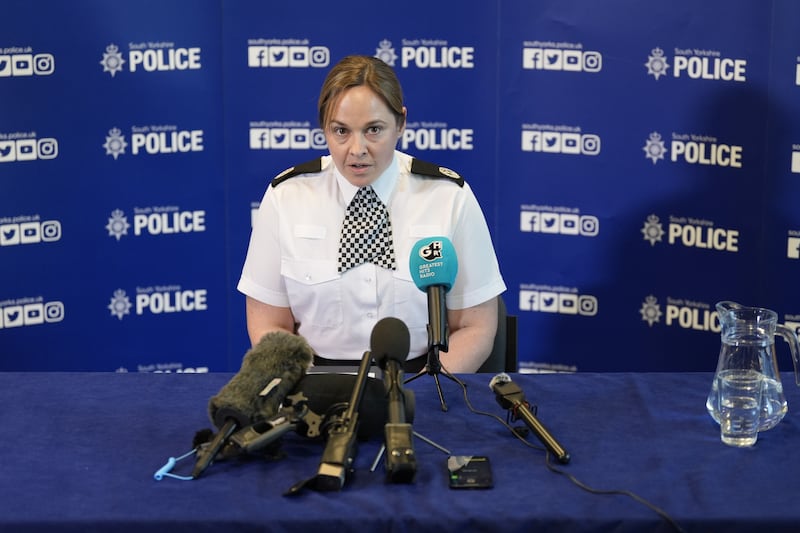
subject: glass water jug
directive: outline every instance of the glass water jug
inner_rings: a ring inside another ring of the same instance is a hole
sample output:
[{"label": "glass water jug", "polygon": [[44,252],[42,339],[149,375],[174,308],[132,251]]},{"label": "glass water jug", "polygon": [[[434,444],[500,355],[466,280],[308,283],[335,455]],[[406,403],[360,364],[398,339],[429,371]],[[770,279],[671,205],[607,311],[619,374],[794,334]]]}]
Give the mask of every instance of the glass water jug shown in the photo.
[{"label": "glass water jug", "polygon": [[800,343],[796,334],[791,328],[777,322],[777,312],[764,308],[746,307],[731,301],[724,301],[716,304],[721,328],[721,348],[711,391],[707,399],[706,408],[715,421],[719,423],[719,391],[718,383],[721,376],[754,370],[764,375],[759,431],[764,431],[772,428],[782,420],[788,409],[776,360],[774,339],[776,334],[782,337],[789,345],[794,366],[796,383],[800,386]]}]

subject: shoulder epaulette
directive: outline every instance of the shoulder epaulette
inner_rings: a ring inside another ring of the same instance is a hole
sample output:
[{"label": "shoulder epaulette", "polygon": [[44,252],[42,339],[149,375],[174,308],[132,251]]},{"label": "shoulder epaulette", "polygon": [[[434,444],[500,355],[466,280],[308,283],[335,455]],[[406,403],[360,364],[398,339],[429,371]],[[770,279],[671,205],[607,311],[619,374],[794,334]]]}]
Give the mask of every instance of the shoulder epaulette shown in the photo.
[{"label": "shoulder epaulette", "polygon": [[320,172],[322,169],[322,158],[317,158],[289,168],[288,168],[276,176],[271,183],[274,188],[281,183],[292,177],[303,174],[316,173]]},{"label": "shoulder epaulette", "polygon": [[418,159],[414,158],[411,164],[411,173],[412,173],[434,178],[448,179],[456,183],[459,187],[463,187],[464,181],[463,177],[451,169]]}]

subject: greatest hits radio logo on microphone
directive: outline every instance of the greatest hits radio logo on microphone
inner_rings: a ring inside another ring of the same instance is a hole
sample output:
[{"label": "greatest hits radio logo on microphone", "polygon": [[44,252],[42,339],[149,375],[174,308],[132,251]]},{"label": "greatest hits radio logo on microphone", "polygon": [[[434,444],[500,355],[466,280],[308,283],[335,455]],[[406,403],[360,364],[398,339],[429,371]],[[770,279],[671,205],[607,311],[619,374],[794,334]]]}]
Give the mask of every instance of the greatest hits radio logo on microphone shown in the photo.
[{"label": "greatest hits radio logo on microphone", "polygon": [[424,246],[421,246],[418,250],[418,255],[424,260],[429,262],[437,260],[442,258],[442,240],[432,240]]}]

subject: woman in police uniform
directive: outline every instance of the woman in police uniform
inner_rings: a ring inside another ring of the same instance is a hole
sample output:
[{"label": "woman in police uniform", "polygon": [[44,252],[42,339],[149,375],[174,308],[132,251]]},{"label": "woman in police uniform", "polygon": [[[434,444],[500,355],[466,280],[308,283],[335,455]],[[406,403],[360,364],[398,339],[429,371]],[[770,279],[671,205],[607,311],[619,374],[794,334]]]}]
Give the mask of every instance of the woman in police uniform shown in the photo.
[{"label": "woman in police uniform", "polygon": [[[455,172],[416,159],[395,149],[406,124],[407,111],[403,104],[402,89],[393,70],[380,59],[366,56],[347,56],[329,71],[319,97],[319,119],[331,154],[291,168],[277,176],[268,187],[256,217],[238,289],[246,295],[247,330],[253,345],[269,331],[283,330],[303,335],[318,356],[315,364],[337,361],[359,362],[368,347],[372,328],[379,319],[393,315],[407,324],[412,338],[407,371],[422,370],[428,357],[427,296],[414,283],[408,265],[414,244],[425,237],[444,236],[452,240],[459,268],[453,285],[446,295],[449,349],[439,354],[442,367],[450,373],[475,372],[490,353],[497,325],[497,296],[505,290],[485,218],[468,184]],[[368,209],[367,221],[353,221]]]}]

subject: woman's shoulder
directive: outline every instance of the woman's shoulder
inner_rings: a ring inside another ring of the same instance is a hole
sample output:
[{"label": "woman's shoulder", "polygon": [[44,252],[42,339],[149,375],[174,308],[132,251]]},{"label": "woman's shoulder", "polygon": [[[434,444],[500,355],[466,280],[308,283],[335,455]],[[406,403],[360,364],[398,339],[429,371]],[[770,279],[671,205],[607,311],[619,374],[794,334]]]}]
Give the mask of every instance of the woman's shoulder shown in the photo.
[{"label": "woman's shoulder", "polygon": [[409,174],[425,179],[435,179],[448,181],[454,183],[460,187],[463,187],[465,182],[463,177],[457,172],[447,167],[404,154],[405,157],[403,159]]},{"label": "woman's shoulder", "polygon": [[330,162],[330,156],[322,156],[293,166],[288,168],[273,178],[271,184],[273,188],[290,179],[298,176],[322,174]]}]

